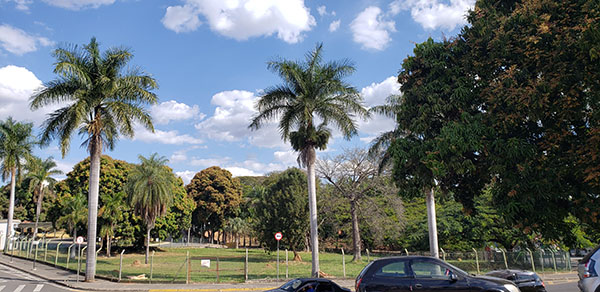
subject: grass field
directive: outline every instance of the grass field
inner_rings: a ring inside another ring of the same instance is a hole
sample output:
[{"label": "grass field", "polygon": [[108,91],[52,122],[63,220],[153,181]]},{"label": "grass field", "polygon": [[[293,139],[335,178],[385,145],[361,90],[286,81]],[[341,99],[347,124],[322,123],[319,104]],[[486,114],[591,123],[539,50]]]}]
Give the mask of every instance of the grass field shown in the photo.
[{"label": "grass field", "polygon": [[[144,274],[149,278],[152,270],[152,282],[186,282],[188,268],[186,258],[189,251],[190,260],[190,282],[195,283],[232,283],[245,281],[244,273],[246,250],[242,249],[196,248],[163,248],[155,252],[152,265],[144,263],[144,254],[123,254],[122,275],[122,281],[141,281],[148,282],[150,279],[138,280],[132,280],[128,277]],[[345,275],[341,254],[321,252],[320,257],[320,269],[326,277],[341,278],[355,278],[368,261],[364,253],[362,262],[351,262],[353,255],[345,255]],[[277,279],[277,256],[275,252],[268,253],[261,249],[248,249],[248,280]],[[288,254],[290,260],[286,263],[285,251],[281,251],[279,265],[279,279],[285,279],[287,270],[288,278],[309,277],[311,270],[311,254],[307,252],[300,252],[303,261],[292,261],[293,253]],[[44,261],[74,270],[77,270],[77,257],[68,258],[66,244],[60,247],[60,254],[56,257],[56,248],[49,248],[45,254],[43,249],[38,250],[38,261]],[[108,258],[101,251],[97,261],[97,275],[115,279],[119,278],[120,256],[115,256]],[[478,273],[477,262],[473,253],[465,252],[461,253],[449,253],[447,261],[452,264],[470,273]],[[479,272],[484,273],[491,270],[505,268],[504,261],[496,256],[496,260],[485,260],[483,256],[479,256]],[[530,265],[525,262],[526,254],[522,253],[511,253],[508,262],[509,268],[529,269]],[[210,260],[210,267],[201,267],[201,260]],[[25,247],[21,253],[15,250],[15,255],[26,257]],[[85,270],[85,252],[82,252],[82,270]],[[73,246],[71,253],[75,256],[77,246]],[[550,263],[546,261],[545,269],[551,269]],[[370,261],[379,257],[371,254]],[[537,267],[543,270],[545,266]]]}]

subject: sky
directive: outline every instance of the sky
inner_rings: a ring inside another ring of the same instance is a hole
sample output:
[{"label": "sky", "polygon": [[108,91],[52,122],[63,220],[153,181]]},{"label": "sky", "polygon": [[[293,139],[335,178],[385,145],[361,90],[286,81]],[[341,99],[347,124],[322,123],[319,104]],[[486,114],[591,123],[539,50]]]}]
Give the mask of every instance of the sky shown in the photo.
[{"label": "sky", "polygon": [[[275,120],[256,132],[247,128],[256,112],[254,106],[264,89],[283,83],[278,76],[267,69],[267,62],[281,58],[302,61],[306,53],[314,49],[317,43],[323,43],[325,61],[350,59],[357,71],[345,79],[359,91],[367,108],[384,103],[389,95],[400,93],[396,77],[405,58],[411,54],[414,46],[430,37],[437,39],[455,36],[466,23],[465,15],[474,5],[475,0],[389,0],[385,1],[347,0],[152,0],[0,0],[0,120],[11,116],[18,121],[32,122],[38,135],[48,114],[61,107],[57,105],[35,111],[29,109],[29,97],[37,90],[57,77],[53,72],[55,60],[51,52],[58,47],[87,44],[95,36],[103,51],[111,47],[124,47],[130,49],[135,57],[129,63],[152,75],[158,82],[158,104],[149,107],[155,126],[154,134],[138,126],[134,139],[122,138],[113,150],[103,152],[116,159],[137,163],[139,155],[148,156],[155,152],[169,159],[169,165],[187,184],[195,173],[214,165],[227,169],[235,176],[260,175],[297,165],[297,154],[281,138]],[[348,148],[367,148],[375,136],[394,128],[394,120],[376,115],[367,121],[357,120],[360,134],[347,141],[335,131],[327,149],[318,153],[320,158],[338,155]],[[80,147],[82,140],[75,136],[69,151],[63,158],[55,141],[45,148],[35,150],[35,154],[43,158],[53,156],[60,170],[66,173],[77,163],[89,156],[85,148]]]}]

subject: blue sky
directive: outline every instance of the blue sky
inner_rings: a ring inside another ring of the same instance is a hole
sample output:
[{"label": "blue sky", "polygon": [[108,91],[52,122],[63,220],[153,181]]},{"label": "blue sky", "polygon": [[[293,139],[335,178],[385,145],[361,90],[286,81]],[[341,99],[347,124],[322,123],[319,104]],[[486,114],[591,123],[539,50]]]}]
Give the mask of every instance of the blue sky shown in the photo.
[{"label": "blue sky", "polygon": [[[324,43],[324,60],[352,59],[357,70],[348,80],[360,91],[367,107],[384,103],[387,96],[400,93],[395,79],[403,59],[411,53],[414,45],[431,37],[438,39],[455,35],[466,22],[464,16],[475,0],[413,0],[359,1],[324,0],[316,1],[290,0],[185,0],[163,1],[106,0],[0,0],[0,120],[10,116],[21,121],[34,122],[37,133],[46,115],[57,107],[31,112],[28,108],[28,99],[34,90],[54,78],[52,50],[58,46],[69,44],[86,44],[95,35],[103,48],[122,46],[132,49],[134,56],[131,65],[138,66],[155,77],[160,87],[156,92],[160,99],[159,104],[150,108],[155,124],[155,134],[139,128],[134,139],[121,139],[113,151],[104,153],[116,158],[136,163],[138,154],[146,156],[155,152],[168,158],[170,166],[187,182],[200,170],[215,165],[228,169],[235,175],[259,175],[296,165],[296,154],[282,141],[274,123],[252,132],[246,128],[255,112],[253,106],[263,89],[281,83],[277,76],[266,69],[266,61],[278,58],[299,60],[319,42]],[[368,146],[373,137],[394,127],[393,120],[375,116],[371,121],[359,121],[359,135],[348,142],[335,133],[326,151],[319,153],[320,157],[337,155],[346,148]],[[46,148],[35,150],[40,157],[54,156],[61,170],[68,172],[73,165],[88,156],[79,138],[75,137],[69,153],[63,159],[55,142]]]}]

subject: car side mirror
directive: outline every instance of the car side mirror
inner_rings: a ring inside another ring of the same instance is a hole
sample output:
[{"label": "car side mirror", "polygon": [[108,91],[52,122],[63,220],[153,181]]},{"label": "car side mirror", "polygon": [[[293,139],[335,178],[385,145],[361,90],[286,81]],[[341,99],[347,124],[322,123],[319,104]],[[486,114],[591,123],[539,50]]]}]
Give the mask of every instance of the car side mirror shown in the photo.
[{"label": "car side mirror", "polygon": [[456,274],[452,273],[451,273],[449,277],[449,279],[451,282],[455,282],[458,281],[458,276]]}]

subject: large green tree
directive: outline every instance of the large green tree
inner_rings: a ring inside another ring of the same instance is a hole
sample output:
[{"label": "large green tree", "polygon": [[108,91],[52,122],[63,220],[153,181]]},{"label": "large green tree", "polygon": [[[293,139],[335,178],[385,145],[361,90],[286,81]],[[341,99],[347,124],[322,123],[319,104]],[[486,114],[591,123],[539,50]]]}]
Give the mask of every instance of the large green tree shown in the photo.
[{"label": "large green tree", "polygon": [[305,246],[305,237],[308,230],[308,207],[306,193],[306,174],[297,168],[291,168],[281,173],[274,174],[266,181],[266,185],[264,191],[260,192],[261,196],[256,205],[256,217],[255,227],[258,233],[259,239],[269,250],[275,250],[277,246],[277,242],[274,237],[275,233],[281,232],[283,236],[281,240],[283,246],[292,250],[294,254],[294,260],[302,260],[298,252]]},{"label": "large green tree", "polygon": [[148,158],[139,155],[140,164],[134,166],[127,179],[127,189],[129,193],[129,202],[136,212],[142,219],[146,227],[146,246],[145,263],[148,264],[150,241],[150,233],[155,224],[156,218],[165,215],[173,200],[172,187],[174,178],[170,170],[165,164],[169,161],[155,153]]},{"label": "large green tree", "polygon": [[334,126],[341,132],[344,138],[348,139],[357,133],[356,118],[368,117],[368,111],[362,106],[362,98],[358,93],[356,89],[343,80],[355,71],[353,64],[347,59],[329,62],[323,62],[322,51],[322,44],[318,44],[314,50],[305,55],[305,61],[276,60],[268,62],[268,68],[282,78],[283,84],[267,88],[256,104],[257,113],[249,127],[254,130],[261,128],[267,122],[274,119],[279,119],[278,127],[284,141],[290,141],[292,148],[299,153],[298,161],[300,165],[307,167],[308,177],[308,199],[310,214],[310,227],[312,255],[312,276],[317,277],[319,272],[317,207],[315,173],[316,150],[322,150],[326,149],[331,133],[329,126]]},{"label": "large green tree", "polygon": [[35,223],[33,234],[33,238],[36,238],[38,230],[38,224],[44,198],[47,194],[52,194],[57,181],[52,176],[63,174],[62,171],[56,169],[56,163],[51,156],[45,160],[34,156],[32,156],[27,162],[26,168],[28,173],[27,176],[29,179],[29,191],[33,193],[36,202]]},{"label": "large green tree", "polygon": [[60,226],[65,226],[73,236],[73,242],[75,242],[77,235],[77,229],[79,224],[87,222],[88,219],[86,215],[87,215],[88,211],[86,207],[86,202],[85,197],[82,193],[78,193],[71,196],[65,197],[61,205],[64,210],[64,215],[58,218],[56,224]]},{"label": "large green tree", "polygon": [[207,229],[210,231],[211,240],[212,240],[214,231],[218,230],[223,227],[227,217],[233,217],[239,206],[242,202],[242,189],[238,178],[233,178],[230,172],[217,166],[213,166],[198,172],[186,187],[187,193],[193,198],[196,203],[196,208],[194,211],[194,221],[197,224],[208,225]]},{"label": "large green tree", "polygon": [[90,154],[90,169],[88,199],[88,245],[86,261],[86,281],[94,281],[96,268],[96,245],[100,166],[100,160],[103,148],[112,150],[121,135],[128,137],[134,137],[134,124],[138,123],[147,129],[154,130],[150,114],[144,109],[144,105],[157,103],[158,98],[151,90],[158,88],[156,80],[151,76],[137,69],[124,72],[133,56],[129,50],[124,48],[111,48],[101,53],[98,42],[93,37],[88,45],[82,46],[67,46],[56,49],[53,54],[56,59],[54,71],[58,78],[47,83],[31,97],[30,106],[34,110],[53,104],[60,104],[64,106],[50,114],[44,125],[41,142],[47,144],[53,139],[58,139],[63,157],[68,152],[73,133],[77,132],[85,137],[84,143]]},{"label": "large green tree", "polygon": [[0,159],[1,161],[0,170],[2,174],[2,180],[6,181],[7,176],[10,175],[10,194],[8,211],[5,247],[5,253],[8,249],[12,234],[12,230],[15,201],[15,191],[17,176],[20,175],[23,165],[22,161],[24,161],[31,155],[32,149],[35,144],[32,134],[32,130],[33,124],[29,123],[22,123],[14,121],[10,116],[6,121],[0,121]]},{"label": "large green tree", "polygon": [[416,45],[414,55],[405,59],[398,78],[402,93],[399,109],[396,116],[397,127],[404,135],[394,140],[389,149],[394,161],[393,175],[401,192],[406,198],[419,197],[425,192],[427,208],[431,256],[439,256],[437,241],[437,227],[435,209],[434,190],[438,185],[443,192],[453,191],[456,195],[456,199],[463,203],[467,210],[472,210],[474,196],[480,193],[488,178],[480,165],[485,162],[481,157],[484,153],[481,138],[486,130],[483,120],[483,115],[474,86],[474,78],[464,66],[466,51],[464,44],[460,39],[436,42],[429,38],[426,42]]},{"label": "large green tree", "polygon": [[469,49],[469,64],[477,77],[476,87],[485,102],[486,123],[493,131],[486,143],[485,154],[488,158],[493,176],[493,194],[495,202],[510,223],[523,230],[542,233],[546,238],[560,239],[570,234],[571,226],[566,219],[572,214],[584,223],[597,224],[600,217],[598,198],[600,191],[600,153],[598,145],[600,138],[600,57],[600,3],[596,1],[552,1],[548,0],[496,1],[478,1],[469,18],[470,26],[465,28],[462,35]]}]

